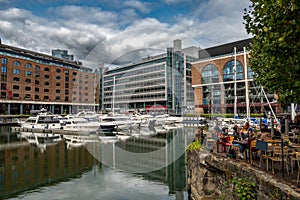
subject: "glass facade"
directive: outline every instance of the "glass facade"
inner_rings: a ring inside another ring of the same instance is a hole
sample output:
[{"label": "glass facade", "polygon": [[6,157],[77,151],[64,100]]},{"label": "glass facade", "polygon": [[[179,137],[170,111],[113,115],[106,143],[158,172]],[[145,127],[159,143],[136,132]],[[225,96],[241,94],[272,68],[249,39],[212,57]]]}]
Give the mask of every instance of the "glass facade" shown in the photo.
[{"label": "glass facade", "polygon": [[187,56],[182,52],[177,50],[175,53],[173,48],[167,48],[167,53],[165,54],[146,59],[139,63],[117,68],[116,69],[108,70],[104,73],[103,84],[103,110],[109,110],[114,109],[122,112],[126,112],[129,110],[144,110],[148,111],[181,114],[186,112],[187,107],[194,107],[194,93],[191,84],[191,66],[190,62],[196,60]]}]

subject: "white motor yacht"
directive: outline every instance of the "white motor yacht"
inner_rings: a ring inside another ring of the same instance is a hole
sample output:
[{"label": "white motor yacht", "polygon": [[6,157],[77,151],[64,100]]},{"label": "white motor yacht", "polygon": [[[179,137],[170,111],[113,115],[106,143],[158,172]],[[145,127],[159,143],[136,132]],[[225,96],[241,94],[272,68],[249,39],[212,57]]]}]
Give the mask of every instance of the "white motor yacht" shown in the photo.
[{"label": "white motor yacht", "polygon": [[97,120],[93,118],[85,118],[68,115],[62,120],[61,121],[63,130],[73,131],[77,131],[86,132],[95,131],[99,128],[100,124],[101,123]]},{"label": "white motor yacht", "polygon": [[132,120],[128,116],[124,115],[111,115],[113,116],[108,116],[104,117],[100,123],[100,129],[106,131],[122,131],[131,130],[140,126],[140,123]]},{"label": "white motor yacht", "polygon": [[60,116],[51,113],[43,110],[36,115],[33,115],[29,117],[23,122],[20,124],[22,128],[39,129],[61,129],[60,118]]}]

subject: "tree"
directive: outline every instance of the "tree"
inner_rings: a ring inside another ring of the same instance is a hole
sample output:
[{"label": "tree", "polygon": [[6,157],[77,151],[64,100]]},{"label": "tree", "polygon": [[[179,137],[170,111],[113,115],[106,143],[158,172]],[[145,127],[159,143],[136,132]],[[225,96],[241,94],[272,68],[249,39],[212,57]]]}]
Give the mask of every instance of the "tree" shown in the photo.
[{"label": "tree", "polygon": [[253,36],[250,48],[250,64],[251,68],[255,74],[255,80],[261,85],[265,87],[270,91],[278,94],[279,99],[277,100],[283,105],[287,105],[293,102],[300,104],[300,67],[299,63],[300,55],[300,0],[251,0],[252,5],[247,9],[245,9],[244,17],[244,22],[247,32]]}]

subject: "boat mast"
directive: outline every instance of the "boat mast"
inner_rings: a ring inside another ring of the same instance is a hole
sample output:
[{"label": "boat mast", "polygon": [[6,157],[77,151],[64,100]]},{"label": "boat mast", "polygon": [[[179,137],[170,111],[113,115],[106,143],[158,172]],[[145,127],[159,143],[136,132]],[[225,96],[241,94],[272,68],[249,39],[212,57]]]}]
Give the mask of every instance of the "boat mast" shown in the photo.
[{"label": "boat mast", "polygon": [[114,104],[115,98],[114,100],[115,96],[115,76],[113,76],[113,92],[112,96],[113,94],[112,103],[112,112],[114,116]]},{"label": "boat mast", "polygon": [[244,53],[244,66],[245,76],[245,80],[246,96],[246,113],[247,119],[250,119],[250,109],[249,94],[248,76],[248,69],[246,57],[246,47],[243,47]]},{"label": "boat mast", "polygon": [[236,76],[236,47],[234,47],[234,117],[237,116],[237,91]]}]

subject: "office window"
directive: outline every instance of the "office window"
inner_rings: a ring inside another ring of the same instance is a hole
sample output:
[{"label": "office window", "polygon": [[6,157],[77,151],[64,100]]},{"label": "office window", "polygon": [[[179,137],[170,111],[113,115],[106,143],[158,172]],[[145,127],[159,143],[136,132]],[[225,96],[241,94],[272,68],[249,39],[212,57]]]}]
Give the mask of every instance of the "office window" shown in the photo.
[{"label": "office window", "polygon": [[47,67],[43,69],[45,70],[44,71],[50,72],[49,71],[51,70]]},{"label": "office window", "polygon": [[29,63],[26,63],[25,67],[27,68],[31,68],[33,66]]},{"label": "office window", "polygon": [[6,82],[7,80],[7,75],[5,74],[1,74],[1,82]]},{"label": "office window", "polygon": [[20,70],[16,69],[14,69],[13,72],[13,74],[20,74]]},{"label": "office window", "polygon": [[31,95],[30,94],[26,94],[24,98],[27,99],[31,99]]},{"label": "office window", "polygon": [[60,86],[61,85],[58,81],[56,84],[56,86]]},{"label": "office window", "polygon": [[13,82],[19,82],[20,80],[21,79],[17,77],[13,77]]},{"label": "office window", "polygon": [[44,92],[47,93],[49,92],[49,89],[44,89]]},{"label": "office window", "polygon": [[57,88],[56,93],[59,94],[60,92],[59,88],[58,90]]},{"label": "office window", "polygon": [[1,90],[6,90],[7,88],[7,84],[5,83],[1,83]]},{"label": "office window", "polygon": [[1,92],[1,98],[6,98],[6,92]]},{"label": "office window", "polygon": [[35,77],[40,77],[40,75],[41,74],[37,73],[36,72]]},{"label": "office window", "polygon": [[31,91],[31,87],[27,86],[25,88],[26,91]]},{"label": "office window", "polygon": [[35,85],[39,85],[40,82],[37,80],[35,80]]},{"label": "office window", "polygon": [[13,85],[13,90],[19,90],[20,87],[17,85]]},{"label": "office window", "polygon": [[21,66],[21,63],[18,61],[14,61],[13,64],[15,66]]},{"label": "office window", "polygon": [[49,100],[49,96],[44,96],[44,100]]},{"label": "office window", "polygon": [[56,79],[59,80],[62,78],[60,76],[56,76]]},{"label": "office window", "polygon": [[48,86],[49,84],[49,82],[45,82],[44,85]]},{"label": "office window", "polygon": [[39,71],[40,70],[40,66],[36,65],[35,68],[36,71]]},{"label": "office window", "polygon": [[60,96],[56,96],[55,100],[58,101],[56,100],[60,100]]},{"label": "office window", "polygon": [[69,75],[69,70],[65,70],[65,75]]},{"label": "office window", "polygon": [[35,100],[39,100],[39,95],[35,95]]},{"label": "office window", "polygon": [[35,92],[39,92],[39,88],[35,88]]},{"label": "office window", "polygon": [[60,69],[56,69],[56,72],[59,73],[62,71]]},{"label": "office window", "polygon": [[1,58],[1,64],[7,64],[7,58]]},{"label": "office window", "polygon": [[26,71],[25,74],[27,76],[31,76],[31,72],[30,71]]},{"label": "office window", "polygon": [[44,77],[45,79],[49,79],[49,75],[45,74]]},{"label": "office window", "polygon": [[3,73],[7,73],[7,67],[6,66],[2,66],[1,69],[2,74]]}]

